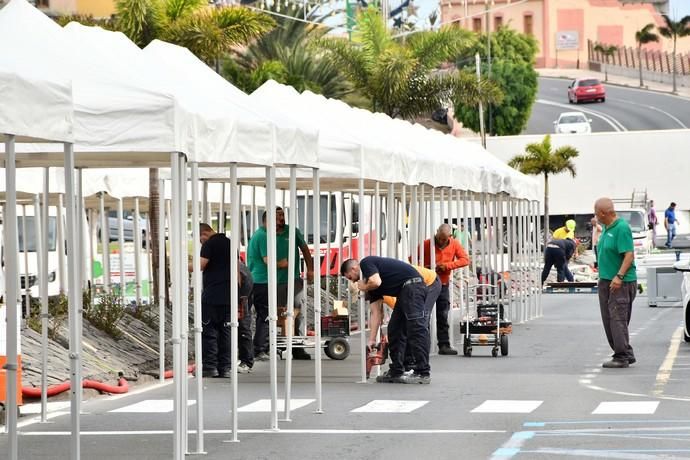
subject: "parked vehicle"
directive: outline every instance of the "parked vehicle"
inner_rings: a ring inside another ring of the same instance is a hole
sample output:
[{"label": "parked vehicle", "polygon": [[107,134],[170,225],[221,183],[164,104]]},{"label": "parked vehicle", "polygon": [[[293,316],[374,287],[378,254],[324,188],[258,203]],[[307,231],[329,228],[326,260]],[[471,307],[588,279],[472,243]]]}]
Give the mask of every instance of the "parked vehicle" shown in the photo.
[{"label": "parked vehicle", "polygon": [[[109,241],[119,241],[119,223],[117,210],[110,210],[108,213],[108,229]],[[126,210],[123,214],[123,230],[125,242],[129,242],[134,241],[134,214]],[[139,220],[139,227],[141,231],[142,247],[146,247],[148,222],[146,218],[140,217]],[[100,227],[101,223],[101,219],[99,217],[97,223],[99,241],[101,233]]]},{"label": "parked vehicle", "polygon": [[560,114],[558,120],[554,121],[554,130],[556,134],[571,133],[591,133],[591,126],[590,124],[592,120],[587,118],[583,112],[566,112]]},{"label": "parked vehicle", "polygon": [[592,101],[598,101],[605,102],[606,96],[605,86],[596,78],[584,78],[582,79],[576,79],[568,86],[568,97],[569,103],[573,103],[577,104],[581,102]]}]

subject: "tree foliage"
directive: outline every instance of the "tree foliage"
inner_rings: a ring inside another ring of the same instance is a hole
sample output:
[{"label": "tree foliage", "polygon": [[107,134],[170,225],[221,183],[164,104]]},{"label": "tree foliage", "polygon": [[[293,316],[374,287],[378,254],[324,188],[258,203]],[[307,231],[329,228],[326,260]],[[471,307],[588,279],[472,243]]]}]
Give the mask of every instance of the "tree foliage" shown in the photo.
[{"label": "tree foliage", "polygon": [[356,28],[351,42],[341,38],[325,38],[318,41],[318,46],[325,51],[333,63],[340,66],[354,87],[367,98],[373,110],[385,113],[392,117],[411,118],[434,110],[445,105],[459,95],[466,100],[478,98],[500,104],[503,95],[492,82],[484,80],[480,83],[464,74],[453,71],[438,71],[439,67],[474,45],[472,33],[456,28],[444,28],[438,31],[429,31],[413,34],[405,39],[396,39],[385,26],[379,11],[374,8],[368,8],[359,13]]},{"label": "tree foliage", "polygon": [[[491,68],[490,79],[495,82],[505,96],[502,104],[498,106],[485,107],[485,127],[490,135],[515,135],[521,133],[529,120],[538,89],[537,73],[534,69],[535,58],[538,50],[537,42],[530,36],[519,33],[511,29],[503,27],[490,35],[491,43]],[[459,56],[458,67],[475,73],[474,56],[478,52],[482,60],[481,68],[482,75],[488,75],[489,71],[487,56],[487,35],[481,35],[474,47]],[[465,125],[476,132],[480,129],[479,116],[476,103],[469,104],[459,98],[455,103],[455,117]]]},{"label": "tree foliage", "polygon": [[673,81],[673,93],[677,93],[677,84],[676,80],[677,68],[676,58],[677,48],[677,39],[690,36],[690,16],[684,16],[681,20],[677,21],[672,20],[668,15],[662,15],[665,23],[665,26],[658,28],[659,33],[666,38],[673,40],[673,49],[672,53],[673,59],[673,67],[672,71]]},{"label": "tree foliage", "polygon": [[646,44],[659,41],[659,36],[653,32],[654,27],[655,27],[653,23],[649,23],[639,30],[635,32],[635,39],[638,46],[638,67],[639,73],[640,87],[644,86],[643,79],[643,75],[641,54],[642,46]]},{"label": "tree foliage", "polygon": [[543,175],[544,179],[544,199],[545,221],[544,243],[547,242],[549,226],[549,176],[565,172],[569,172],[573,178],[576,176],[576,168],[573,160],[580,155],[578,150],[571,146],[563,146],[553,150],[550,135],[546,135],[541,142],[528,144],[525,149],[525,153],[517,155],[510,160],[508,164],[525,174],[534,175]]},{"label": "tree foliage", "polygon": [[[295,87],[299,91],[309,90],[331,98],[342,98],[351,92],[352,88],[334,63],[324,57],[322,51],[312,46],[312,42],[323,37],[331,29],[324,25],[317,25],[278,17],[276,27],[268,33],[244,48],[236,49],[230,59],[224,59],[221,74],[235,85],[247,92],[251,92],[270,79]],[[317,16],[313,10],[306,18],[311,22],[322,23],[328,16]],[[301,16],[302,12],[295,9],[289,9],[281,14],[292,16]]]}]

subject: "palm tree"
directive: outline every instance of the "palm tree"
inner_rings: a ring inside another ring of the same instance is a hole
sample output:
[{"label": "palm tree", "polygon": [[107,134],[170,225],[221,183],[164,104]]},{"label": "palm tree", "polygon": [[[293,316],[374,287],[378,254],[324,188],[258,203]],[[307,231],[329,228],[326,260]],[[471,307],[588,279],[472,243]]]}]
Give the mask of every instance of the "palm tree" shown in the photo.
[{"label": "palm tree", "polygon": [[609,45],[597,44],[594,49],[605,56],[605,62],[604,66],[605,74],[605,82],[609,81],[608,80],[608,75],[607,70],[609,59],[610,56],[611,58],[618,49],[618,47],[614,45]]},{"label": "palm tree", "polygon": [[640,87],[644,86],[643,82],[643,78],[642,61],[641,56],[642,46],[646,44],[659,41],[659,36],[651,30],[655,27],[653,23],[649,23],[635,33],[635,39],[638,46],[638,62],[640,83]]},{"label": "palm tree", "polygon": [[677,72],[676,51],[677,39],[690,35],[690,15],[684,17],[679,21],[672,21],[668,15],[662,15],[665,22],[666,26],[658,28],[660,34],[666,38],[673,40],[673,93],[677,93],[677,89],[676,76]]},{"label": "palm tree", "polygon": [[502,92],[495,83],[485,80],[478,82],[471,74],[454,71],[438,71],[439,67],[473,45],[475,39],[471,33],[458,28],[444,28],[438,31],[421,32],[408,36],[404,41],[394,38],[382,20],[380,12],[371,6],[359,13],[353,41],[337,38],[324,38],[318,42],[318,46],[325,51],[334,64],[339,65],[357,90],[368,99],[372,109],[396,117],[408,119],[424,113],[429,113],[455,99],[476,106],[480,100],[497,104],[502,101]]},{"label": "palm tree", "polygon": [[[280,13],[286,16],[299,17],[300,21],[281,17],[277,19],[277,26],[272,30],[246,47],[235,49],[233,56],[229,56],[223,61],[222,72],[224,77],[245,91],[250,93],[270,79],[292,86],[299,91],[310,90],[330,98],[342,99],[352,92],[352,88],[334,63],[325,58],[322,51],[310,45],[314,41],[320,39],[332,29],[322,24],[330,15],[317,16],[315,8],[305,17],[310,23],[301,22],[303,12],[294,8]],[[273,8],[277,9],[280,2],[275,2]]]},{"label": "palm tree", "polygon": [[[217,64],[222,55],[231,51],[234,46],[247,43],[265,33],[274,26],[273,20],[268,16],[243,7],[225,7],[219,8],[209,7],[207,0],[118,0],[116,7],[117,11],[114,28],[122,32],[140,47],[144,47],[155,39],[160,39],[186,47],[198,57],[209,64]],[[154,296],[157,300],[159,291],[162,287],[158,285],[158,268],[168,266],[163,261],[158,261],[158,237],[160,230],[158,211],[160,205],[159,170],[152,168],[149,172],[149,214],[153,272]]]},{"label": "palm tree", "polygon": [[534,175],[544,175],[544,210],[545,214],[544,223],[544,244],[548,242],[549,228],[549,183],[548,185],[549,176],[569,171],[572,177],[576,177],[576,169],[573,161],[579,154],[578,150],[571,146],[563,146],[553,150],[550,135],[546,135],[541,142],[528,144],[525,149],[525,153],[521,155],[517,155],[510,160],[508,164],[525,174]]}]

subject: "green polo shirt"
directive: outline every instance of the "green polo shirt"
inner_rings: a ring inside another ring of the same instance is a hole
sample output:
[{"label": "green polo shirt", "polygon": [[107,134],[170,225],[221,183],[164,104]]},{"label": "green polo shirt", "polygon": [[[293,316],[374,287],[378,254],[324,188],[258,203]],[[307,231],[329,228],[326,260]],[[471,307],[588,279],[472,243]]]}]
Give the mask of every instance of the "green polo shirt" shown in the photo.
[{"label": "green polo shirt", "polygon": [[[250,270],[255,284],[257,283],[264,284],[268,283],[268,276],[267,265],[264,261],[264,257],[267,257],[267,233],[265,227],[260,227],[253,235],[249,243],[247,250],[247,256],[248,266]],[[289,252],[289,226],[285,225],[283,232],[276,235],[276,252],[277,260],[287,259]],[[306,244],[303,235],[299,229],[295,229],[295,278],[300,278],[300,268],[299,247]],[[288,282],[288,269],[277,269],[277,284],[283,284]]]},{"label": "green polo shirt", "polygon": [[[603,229],[597,245],[599,277],[605,280],[613,280],[619,270],[626,252],[634,252],[634,244],[631,230],[627,222],[623,218],[618,218],[609,226],[602,226]],[[623,281],[630,282],[637,280],[635,262],[633,262],[625,275]]]}]

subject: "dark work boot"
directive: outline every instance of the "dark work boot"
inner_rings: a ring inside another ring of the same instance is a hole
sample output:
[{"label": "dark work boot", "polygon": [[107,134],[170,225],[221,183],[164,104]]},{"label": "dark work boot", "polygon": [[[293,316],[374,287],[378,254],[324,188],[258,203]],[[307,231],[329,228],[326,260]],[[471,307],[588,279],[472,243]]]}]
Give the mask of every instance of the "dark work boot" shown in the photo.
[{"label": "dark work boot", "polygon": [[628,360],[611,359],[611,360],[603,363],[602,366],[604,368],[628,368],[629,364]]},{"label": "dark work boot", "polygon": [[442,344],[444,345],[439,345],[439,352],[438,350],[439,355],[457,355],[458,353],[457,349],[454,348],[447,344]]}]

